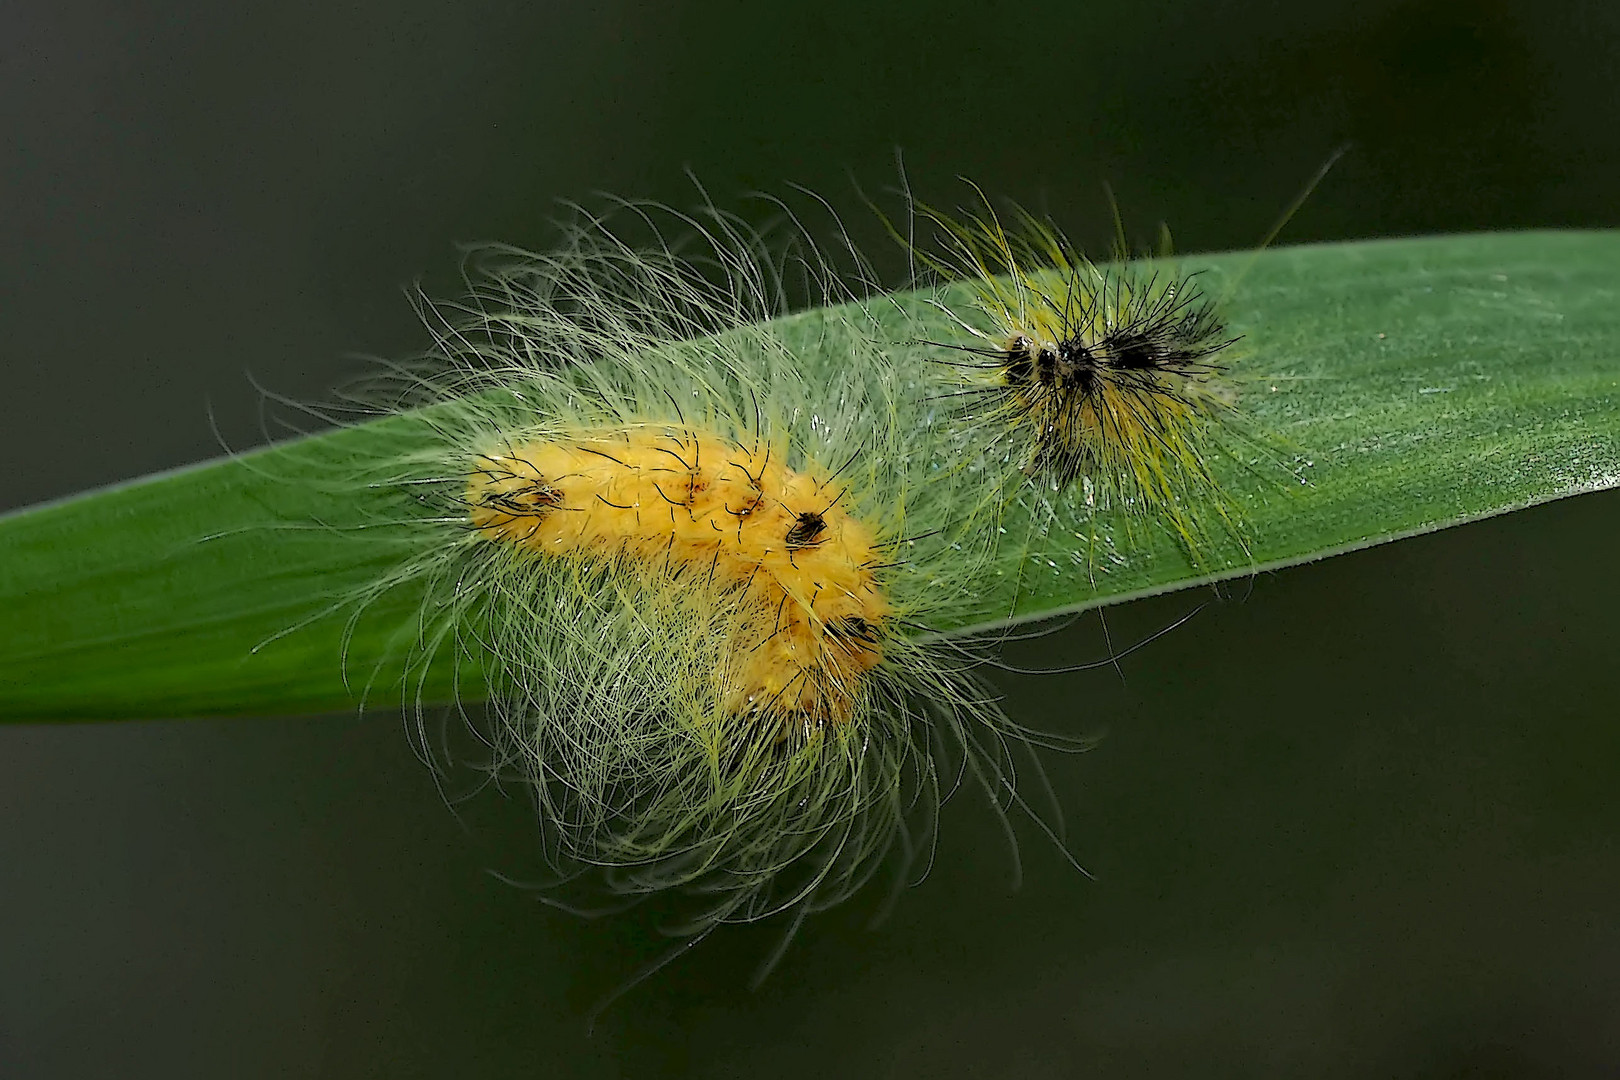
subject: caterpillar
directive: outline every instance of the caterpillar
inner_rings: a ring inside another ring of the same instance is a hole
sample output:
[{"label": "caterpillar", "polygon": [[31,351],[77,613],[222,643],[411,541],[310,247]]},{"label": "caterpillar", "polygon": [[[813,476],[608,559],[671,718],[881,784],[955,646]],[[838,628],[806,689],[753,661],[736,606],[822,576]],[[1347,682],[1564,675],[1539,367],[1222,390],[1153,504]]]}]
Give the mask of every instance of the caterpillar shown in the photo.
[{"label": "caterpillar", "polygon": [[875,569],[884,560],[868,527],[838,507],[844,493],[829,494],[832,482],[785,468],[775,446],[740,446],[701,430],[665,427],[592,432],[584,438],[532,442],[481,455],[468,484],[469,523],[484,537],[552,560],[598,556],[635,565],[643,583],[654,588],[699,576],[702,584],[676,589],[697,610],[721,606],[732,593],[740,597],[725,632],[740,641],[723,649],[720,709],[758,716],[766,727],[811,727],[850,720],[863,675],[881,662],[880,629],[889,612]]},{"label": "caterpillar", "polygon": [[[993,546],[963,523],[973,477],[952,465],[948,422],[902,355],[904,337],[880,326],[896,309],[868,301],[811,246],[783,255],[718,211],[672,217],[686,241],[634,247],[603,217],[576,221],[558,251],[482,248],[468,265],[469,298],[452,306],[424,305],[437,345],[421,363],[397,366],[358,396],[410,426],[401,450],[361,469],[366,489],[392,501],[380,520],[404,551],[394,568],[351,599],[357,615],[383,594],[409,584],[424,596],[403,669],[420,673],[447,653],[489,688],[484,712],[463,706],[489,756],[482,767],[531,791],[555,885],[624,900],[676,895],[685,906],[668,931],[691,941],[723,924],[786,916],[783,947],[806,915],[841,902],[882,873],[898,888],[929,855],[938,803],[966,778],[1002,813],[1027,805],[1014,779],[1037,745],[1076,749],[1085,742],[1041,735],[1009,720],[974,672],[975,656],[938,635],[974,604]],[[785,317],[788,274],[822,306]],[[632,225],[650,225],[663,210],[625,203]]]}]

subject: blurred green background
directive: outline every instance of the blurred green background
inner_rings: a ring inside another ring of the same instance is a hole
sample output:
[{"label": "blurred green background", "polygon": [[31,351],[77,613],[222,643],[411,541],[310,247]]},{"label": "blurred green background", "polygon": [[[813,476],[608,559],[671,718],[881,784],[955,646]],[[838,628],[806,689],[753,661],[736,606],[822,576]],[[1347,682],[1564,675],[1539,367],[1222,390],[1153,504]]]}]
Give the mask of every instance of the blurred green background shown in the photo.
[{"label": "blurred green background", "polygon": [[[762,991],[746,988],[772,930],[722,933],[616,1005],[587,1038],[585,1012],[661,948],[652,911],[587,923],[483,873],[533,870],[533,830],[519,800],[484,799],[452,815],[394,715],[4,727],[0,736],[0,1075],[11,1076],[1562,1076],[1620,1071],[1620,693],[1612,672],[1620,598],[1611,562],[1620,498],[1608,493],[1241,583],[1182,628],[1105,671],[999,679],[1014,717],[1040,727],[1106,734],[1094,753],[1048,761],[1085,879],[1026,828],[1020,891],[994,820],[971,794],[950,804],[935,870],[875,932],[861,903],[813,920]],[[404,355],[425,343],[401,286],[455,292],[458,240],[545,245],[556,200],[609,192],[690,203],[689,166],[724,206],[795,180],[852,207],[852,188],[892,185],[896,146],[922,195],[958,199],[957,173],[1050,214],[1092,246],[1108,236],[1107,181],[1137,236],[1168,220],[1184,251],[1249,246],[1336,146],[1352,148],[1285,233],[1284,242],[1472,229],[1619,225],[1620,10],[1607,3],[1468,2],[869,4],[175,3],[19,0],[0,15],[0,363],[5,371],[0,508],[12,508],[215,455],[262,442],[254,385],[312,400],[364,366],[354,354]],[[1008,652],[1025,667],[1097,658],[1107,647],[1097,617]],[[1147,635],[1209,597],[1187,594],[1115,608],[1106,626],[1116,644]]]}]

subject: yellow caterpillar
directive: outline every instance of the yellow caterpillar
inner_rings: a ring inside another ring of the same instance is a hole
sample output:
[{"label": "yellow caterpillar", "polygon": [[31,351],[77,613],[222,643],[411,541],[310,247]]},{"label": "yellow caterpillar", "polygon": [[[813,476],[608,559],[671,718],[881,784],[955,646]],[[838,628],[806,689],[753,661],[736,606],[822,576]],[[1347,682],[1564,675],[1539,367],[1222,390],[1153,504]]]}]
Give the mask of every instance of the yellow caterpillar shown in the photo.
[{"label": "yellow caterpillar", "polygon": [[784,318],[781,281],[788,259],[767,256],[728,217],[677,218],[688,245],[637,250],[596,219],[579,224],[560,251],[483,250],[468,270],[473,295],[455,306],[423,309],[437,321],[434,353],[384,379],[402,450],[360,470],[367,489],[394,500],[384,523],[401,538],[399,564],[352,599],[360,613],[381,594],[409,584],[424,596],[404,667],[416,673],[447,652],[488,685],[488,708],[461,707],[489,756],[478,767],[532,789],[556,886],[631,900],[656,893],[685,903],[671,933],[699,937],[719,925],[788,914],[788,937],[805,915],[842,901],[877,876],[903,884],[930,855],[937,804],[966,778],[1001,814],[1021,803],[1014,779],[1035,735],[1009,721],[973,673],[974,653],[940,636],[978,606],[994,543],[968,511],[979,480],[958,466],[949,425],[911,363],[917,348],[898,309],[883,300],[865,304],[811,251],[790,266],[823,307]]},{"label": "yellow caterpillar", "polygon": [[725,646],[723,708],[756,715],[779,728],[850,722],[862,675],[880,662],[882,625],[890,610],[873,569],[882,561],[870,529],[843,510],[830,484],[772,461],[771,447],[741,447],[703,431],[632,429],[615,433],[598,431],[577,439],[527,443],[481,457],[466,491],[470,521],[485,537],[551,558],[609,557],[623,560],[648,587],[664,587],[660,578],[684,584],[693,606],[714,606],[735,595],[739,617]]}]

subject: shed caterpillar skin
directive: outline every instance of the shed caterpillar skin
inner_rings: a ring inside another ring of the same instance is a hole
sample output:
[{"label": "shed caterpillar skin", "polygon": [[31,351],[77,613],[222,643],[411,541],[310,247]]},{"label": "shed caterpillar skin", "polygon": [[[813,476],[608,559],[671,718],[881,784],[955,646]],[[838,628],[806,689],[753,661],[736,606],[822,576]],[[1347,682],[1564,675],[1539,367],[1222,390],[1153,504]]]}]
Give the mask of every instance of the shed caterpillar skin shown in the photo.
[{"label": "shed caterpillar skin", "polygon": [[[386,523],[404,552],[394,568],[351,599],[357,615],[382,594],[409,584],[425,597],[408,649],[406,672],[421,672],[436,653],[449,651],[488,684],[488,769],[529,786],[556,881],[628,900],[670,892],[688,900],[671,933],[699,937],[718,925],[790,913],[789,933],[805,915],[843,901],[888,866],[898,884],[930,853],[937,803],[968,776],[1000,813],[1025,804],[1014,786],[1015,765],[1035,743],[1075,748],[1084,744],[1040,736],[1009,721],[971,671],[975,658],[931,632],[970,606],[991,551],[956,525],[973,478],[955,467],[924,382],[896,363],[895,344],[814,251],[773,258],[726,216],[674,217],[689,246],[637,250],[600,219],[584,219],[557,252],[486,248],[469,268],[470,299],[452,307],[423,308],[437,328],[435,354],[359,391],[407,424],[400,454],[368,464],[363,484],[393,501]],[[827,307],[782,319],[781,274],[792,268]],[[807,373],[802,359],[810,342],[842,362]],[[626,205],[632,224],[667,212]]]},{"label": "shed caterpillar skin", "polygon": [[917,261],[948,279],[966,281],[967,304],[940,301],[966,340],[931,343],[951,353],[933,357],[941,394],[953,402],[966,454],[993,478],[985,487],[993,500],[1007,498],[1027,480],[1059,498],[1077,485],[1084,506],[1125,511],[1129,520],[1157,520],[1169,528],[1196,559],[1211,523],[1241,541],[1239,521],[1221,494],[1211,463],[1234,437],[1243,438],[1235,408],[1238,390],[1229,375],[1235,337],[1228,332],[1215,300],[1205,294],[1196,276],[1179,272],[1161,259],[1147,265],[1129,262],[1122,243],[1109,264],[1092,263],[1054,227],[1018,209],[1010,226],[991,210],[951,215],[914,203],[913,212],[935,232],[928,246],[908,243]]}]

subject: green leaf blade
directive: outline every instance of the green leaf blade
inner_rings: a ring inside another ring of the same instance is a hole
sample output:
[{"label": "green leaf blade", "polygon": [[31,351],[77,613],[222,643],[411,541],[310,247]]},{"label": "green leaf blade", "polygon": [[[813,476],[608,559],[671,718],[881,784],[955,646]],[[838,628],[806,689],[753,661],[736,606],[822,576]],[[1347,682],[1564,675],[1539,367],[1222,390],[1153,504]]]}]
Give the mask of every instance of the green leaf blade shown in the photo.
[{"label": "green leaf blade", "polygon": [[1193,268],[1207,267],[1206,288],[1218,294],[1235,273],[1243,279],[1230,308],[1231,324],[1243,338],[1246,391],[1240,406],[1257,428],[1284,437],[1308,461],[1303,485],[1284,485],[1257,473],[1229,469],[1221,484],[1248,524],[1248,552],[1233,544],[1212,551],[1195,567],[1169,536],[1151,537],[1131,563],[1113,569],[1090,596],[1076,586],[1059,549],[1050,553],[1048,573],[1025,573],[1015,589],[1004,584],[997,598],[1032,619],[1311,560],[1620,484],[1620,235],[1610,232],[1528,232],[1296,247],[1243,256],[1191,261]]},{"label": "green leaf blade", "polygon": [[[1186,260],[1215,295],[1235,281],[1226,309],[1234,329],[1244,334],[1245,412],[1259,429],[1276,433],[1305,456],[1307,483],[1290,487],[1239,469],[1221,480],[1245,521],[1248,550],[1221,547],[1195,566],[1170,535],[1156,536],[1100,575],[1077,571],[1078,546],[1058,535],[1011,554],[983,590],[983,626],[1012,613],[1034,618],[1300,562],[1620,483],[1620,234],[1607,231],[1497,234],[1315,246]],[[402,425],[385,419],[0,518],[0,718],[20,720],[340,711],[362,696],[397,701],[418,598],[408,587],[391,591],[351,626],[342,604],[398,557],[383,533],[367,529],[367,510],[325,481],[401,437]],[[480,694],[476,672],[458,668],[443,651],[419,687],[427,701]],[[809,375],[839,358],[823,351],[803,358]]]}]

